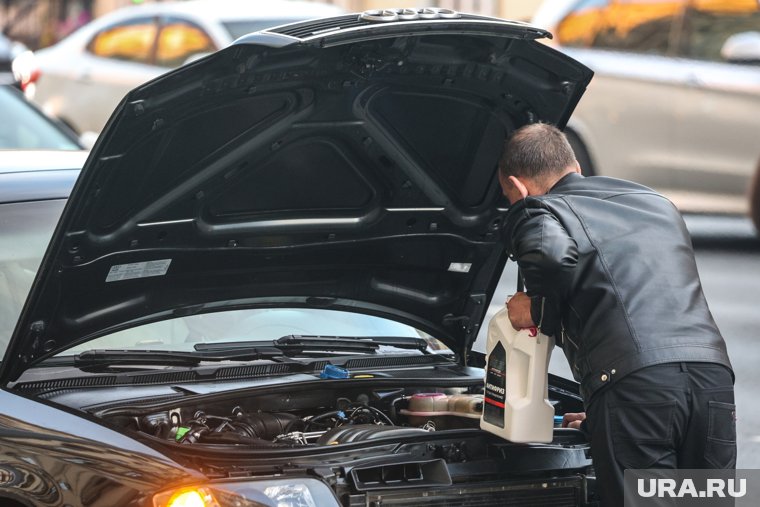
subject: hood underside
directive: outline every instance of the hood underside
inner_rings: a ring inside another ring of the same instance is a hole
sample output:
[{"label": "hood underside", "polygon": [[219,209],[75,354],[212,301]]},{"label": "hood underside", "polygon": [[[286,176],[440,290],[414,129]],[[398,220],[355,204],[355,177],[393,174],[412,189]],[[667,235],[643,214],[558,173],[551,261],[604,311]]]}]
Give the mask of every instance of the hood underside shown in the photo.
[{"label": "hood underside", "polygon": [[253,35],[211,56],[167,74],[132,91],[118,107],[92,153],[71,196],[14,335],[3,365],[4,380],[14,379],[31,364],[84,340],[149,320],[224,309],[257,306],[313,306],[347,309],[394,318],[426,330],[460,352],[472,343],[506,259],[500,225],[506,206],[497,183],[496,166],[506,135],[523,124],[543,120],[563,127],[593,74],[586,67],[533,40],[543,33],[526,25],[464,17],[456,20],[385,24],[301,39],[275,32]]}]

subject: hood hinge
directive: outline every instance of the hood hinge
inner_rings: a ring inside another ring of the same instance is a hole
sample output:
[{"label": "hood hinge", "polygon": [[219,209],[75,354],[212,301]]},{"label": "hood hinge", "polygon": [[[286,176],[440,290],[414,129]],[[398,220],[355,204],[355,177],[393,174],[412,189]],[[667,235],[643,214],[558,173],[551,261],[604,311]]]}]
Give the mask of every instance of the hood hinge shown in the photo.
[{"label": "hood hinge", "polygon": [[35,353],[39,350],[41,346],[40,339],[45,329],[45,322],[41,320],[37,320],[30,324],[29,329],[27,336],[31,344],[31,348]]}]

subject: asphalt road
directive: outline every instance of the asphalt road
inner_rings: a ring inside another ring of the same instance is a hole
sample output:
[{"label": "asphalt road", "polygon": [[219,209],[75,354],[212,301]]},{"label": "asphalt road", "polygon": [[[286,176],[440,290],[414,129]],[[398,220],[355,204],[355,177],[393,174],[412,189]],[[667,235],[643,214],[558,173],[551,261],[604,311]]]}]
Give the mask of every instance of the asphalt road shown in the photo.
[{"label": "asphalt road", "polygon": [[[714,317],[725,338],[736,376],[737,427],[738,435],[738,467],[760,469],[760,242],[749,220],[738,217],[695,216],[686,216],[687,224],[691,232],[704,291]],[[507,295],[515,291],[516,269],[510,262],[502,277],[489,310],[489,317],[499,310]],[[569,378],[573,378],[561,350],[555,349],[550,366],[550,372]],[[476,350],[484,350],[484,336],[480,336],[475,346]]]},{"label": "asphalt road", "polygon": [[738,467],[760,469],[760,242],[748,220],[694,217],[688,222],[696,249],[698,266],[704,289],[711,311],[725,338],[736,377],[735,387],[737,407]]}]

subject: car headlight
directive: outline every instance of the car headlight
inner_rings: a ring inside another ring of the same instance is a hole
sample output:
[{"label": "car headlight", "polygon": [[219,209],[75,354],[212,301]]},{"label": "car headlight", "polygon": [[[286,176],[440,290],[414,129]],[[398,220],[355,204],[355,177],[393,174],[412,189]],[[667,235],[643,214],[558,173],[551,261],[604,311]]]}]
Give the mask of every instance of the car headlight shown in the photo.
[{"label": "car headlight", "polygon": [[198,487],[174,489],[156,494],[153,499],[154,507],[317,507],[340,507],[331,489],[321,481],[311,478],[294,478],[243,482],[224,482],[208,484]]},{"label": "car headlight", "polygon": [[154,496],[154,507],[219,507],[212,493],[206,488],[181,488],[183,489],[161,493]]}]

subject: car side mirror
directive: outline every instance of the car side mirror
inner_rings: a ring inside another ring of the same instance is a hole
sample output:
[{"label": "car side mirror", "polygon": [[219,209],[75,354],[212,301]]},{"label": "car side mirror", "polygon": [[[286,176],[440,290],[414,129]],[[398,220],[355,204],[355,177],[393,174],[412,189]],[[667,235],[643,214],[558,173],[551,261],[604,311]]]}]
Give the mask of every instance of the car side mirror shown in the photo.
[{"label": "car side mirror", "polygon": [[725,61],[733,63],[749,63],[760,64],[760,32],[755,31],[739,32],[731,36],[725,41],[721,49],[721,55]]}]

